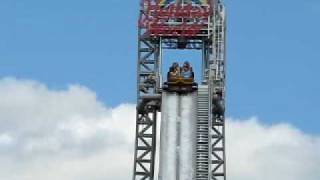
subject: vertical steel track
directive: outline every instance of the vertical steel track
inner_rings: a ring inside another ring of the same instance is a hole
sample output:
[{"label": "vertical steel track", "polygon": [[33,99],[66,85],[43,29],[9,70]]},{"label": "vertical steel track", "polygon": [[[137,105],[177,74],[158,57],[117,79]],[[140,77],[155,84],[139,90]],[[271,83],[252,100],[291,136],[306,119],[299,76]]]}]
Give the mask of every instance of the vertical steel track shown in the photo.
[{"label": "vertical steel track", "polygon": [[160,109],[160,105],[161,97],[159,93],[160,75],[160,71],[159,70],[160,66],[159,62],[160,52],[160,48],[159,41],[143,36],[144,30],[140,28],[139,33],[138,42],[137,85],[137,105],[136,128],[135,148],[134,165],[134,173],[133,180],[139,179],[144,180],[152,180],[154,177],[155,157],[156,145],[156,135],[157,113]]},{"label": "vertical steel track", "polygon": [[212,44],[212,54],[213,58],[212,64],[210,61],[209,80],[209,90],[211,102],[210,107],[211,112],[209,117],[211,122],[211,148],[211,156],[210,160],[211,162],[211,166],[210,179],[215,180],[226,180],[226,159],[225,136],[225,109],[226,79],[226,56],[225,54],[226,50],[225,45],[226,33],[226,28],[225,11],[224,6],[219,2],[214,12],[214,26]]}]

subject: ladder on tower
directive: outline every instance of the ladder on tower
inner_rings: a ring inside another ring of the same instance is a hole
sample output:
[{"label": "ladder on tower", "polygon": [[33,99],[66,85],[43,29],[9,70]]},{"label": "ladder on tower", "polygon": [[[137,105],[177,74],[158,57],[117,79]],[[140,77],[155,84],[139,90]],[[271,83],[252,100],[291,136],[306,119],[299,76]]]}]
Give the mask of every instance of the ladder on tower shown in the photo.
[{"label": "ladder on tower", "polygon": [[201,85],[198,89],[198,98],[197,103],[198,107],[197,114],[197,139],[196,160],[196,180],[209,180],[210,174],[210,142],[209,135],[210,129],[209,131],[210,126],[209,115],[209,92],[208,85]]}]

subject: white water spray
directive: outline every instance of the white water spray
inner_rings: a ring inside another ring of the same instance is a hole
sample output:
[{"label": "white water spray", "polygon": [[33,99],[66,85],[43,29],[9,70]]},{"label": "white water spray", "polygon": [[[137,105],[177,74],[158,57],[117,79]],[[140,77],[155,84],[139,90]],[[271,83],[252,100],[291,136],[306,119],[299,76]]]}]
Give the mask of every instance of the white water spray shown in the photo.
[{"label": "white water spray", "polygon": [[175,93],[171,93],[163,92],[162,107],[161,130],[160,151],[160,155],[159,159],[160,163],[159,168],[159,180],[195,180],[195,173],[196,159],[195,155],[196,145],[196,117],[197,109],[196,105],[197,93],[192,93],[185,95],[179,95]]}]

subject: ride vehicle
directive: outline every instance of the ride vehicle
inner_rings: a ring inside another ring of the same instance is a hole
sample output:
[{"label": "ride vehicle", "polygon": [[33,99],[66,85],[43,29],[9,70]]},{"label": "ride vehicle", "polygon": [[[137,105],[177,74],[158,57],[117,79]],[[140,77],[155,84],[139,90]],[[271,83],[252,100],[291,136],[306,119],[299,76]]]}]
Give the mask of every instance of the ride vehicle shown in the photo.
[{"label": "ride vehicle", "polygon": [[167,74],[167,82],[164,82],[162,89],[165,91],[171,92],[175,92],[180,94],[191,93],[197,90],[199,85],[195,82],[194,73],[192,69],[192,68],[188,62],[185,62],[183,67],[181,69],[177,63],[175,63],[171,66],[169,71]]}]

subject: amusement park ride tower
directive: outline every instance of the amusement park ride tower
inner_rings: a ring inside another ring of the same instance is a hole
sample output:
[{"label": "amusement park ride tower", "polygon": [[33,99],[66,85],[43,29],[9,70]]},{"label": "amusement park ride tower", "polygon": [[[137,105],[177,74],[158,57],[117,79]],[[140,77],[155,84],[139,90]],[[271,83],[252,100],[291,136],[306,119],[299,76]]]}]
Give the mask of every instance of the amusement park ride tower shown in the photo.
[{"label": "amusement park ride tower", "polygon": [[[157,133],[157,117],[162,111],[162,120],[167,117],[164,111],[164,100],[167,96],[163,86],[162,69],[162,63],[163,49],[186,50],[198,50],[202,52],[202,66],[201,77],[201,81],[194,93],[195,95],[193,109],[195,113],[194,154],[188,158],[194,158],[194,172],[194,176],[187,179],[182,179],[181,174],[175,178],[162,180],[226,180],[225,130],[225,95],[226,63],[225,40],[226,23],[224,6],[220,0],[141,0],[141,5],[139,21],[137,76],[137,104],[136,127],[135,152],[133,180],[152,180],[157,179],[158,175],[155,171],[156,161],[156,151],[160,149],[156,147]],[[171,166],[168,164],[163,165],[162,157],[160,157],[160,165],[162,162],[162,167]],[[162,137],[166,132],[160,132]],[[166,134],[166,137],[171,136]]]}]

